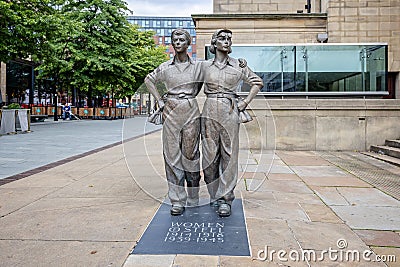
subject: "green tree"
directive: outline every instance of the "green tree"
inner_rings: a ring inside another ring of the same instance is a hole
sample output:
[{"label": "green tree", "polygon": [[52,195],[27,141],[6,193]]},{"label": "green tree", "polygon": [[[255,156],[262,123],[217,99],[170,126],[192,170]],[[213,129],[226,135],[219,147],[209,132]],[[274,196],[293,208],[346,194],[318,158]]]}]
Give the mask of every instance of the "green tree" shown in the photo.
[{"label": "green tree", "polygon": [[7,0],[0,0],[0,35],[0,60],[5,61],[16,58],[30,58],[39,63],[39,78],[54,78],[58,87],[67,90],[75,87],[82,91],[87,91],[89,98],[96,95],[102,96],[107,93],[112,92],[120,96],[131,96],[143,82],[145,76],[158,65],[167,59],[163,47],[156,47],[153,40],[152,33],[141,31],[127,21],[126,16],[129,11],[124,0],[19,0],[15,1]]},{"label": "green tree", "polygon": [[103,95],[111,92],[121,96],[132,95],[138,84],[142,83],[146,74],[156,66],[166,59],[162,48],[156,48],[151,33],[142,32],[127,21],[126,16],[128,9],[125,2],[118,0],[110,0],[106,1],[100,0],[78,1],[67,1],[61,7],[62,24],[58,30],[58,36],[53,40],[51,52],[40,68],[43,75],[56,74],[64,86],[74,86],[87,91],[89,99],[95,95]]},{"label": "green tree", "polygon": [[50,0],[20,0],[16,1],[8,0],[0,0],[0,61],[6,62],[11,59],[16,59],[20,58],[25,59],[32,55],[37,54],[47,46],[48,44],[49,35],[53,34],[54,32],[53,26],[49,18],[56,11],[53,7],[56,3]]},{"label": "green tree", "polygon": [[146,88],[145,90],[143,86],[145,77],[149,73],[153,70],[164,61],[168,60],[168,57],[165,53],[165,46],[160,46],[156,47],[155,43],[153,38],[154,32],[150,31],[142,31],[135,25],[131,25],[131,34],[130,38],[132,46],[136,47],[132,51],[131,57],[130,61],[132,65],[131,69],[135,77],[135,81],[129,87],[125,87],[120,93],[120,96],[126,96],[131,99],[135,92],[141,88],[148,93]]}]

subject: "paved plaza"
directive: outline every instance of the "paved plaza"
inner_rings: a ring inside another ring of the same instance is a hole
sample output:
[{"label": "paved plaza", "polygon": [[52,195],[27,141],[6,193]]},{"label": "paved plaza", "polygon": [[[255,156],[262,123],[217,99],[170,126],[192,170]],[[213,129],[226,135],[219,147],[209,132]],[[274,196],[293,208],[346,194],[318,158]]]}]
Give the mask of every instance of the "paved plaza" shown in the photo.
[{"label": "paved plaza", "polygon": [[[400,177],[400,168],[390,165],[356,152],[276,151],[240,150],[239,160],[240,176],[236,190],[237,201],[242,200],[249,241],[251,256],[240,256],[180,254],[158,255],[156,250],[153,255],[131,254],[166,196],[167,191],[162,154],[161,132],[159,128],[147,125],[144,116],[130,119],[113,121],[74,121],[33,125],[31,133],[0,137],[0,152],[1,180],[15,178],[0,186],[0,266],[181,266],[400,266],[400,203],[396,194],[367,179],[368,175],[357,171],[357,166],[368,166],[369,173],[379,169],[381,175]],[[316,259],[296,257],[302,252],[315,253]],[[207,204],[207,191],[202,181],[201,198]],[[376,261],[380,256],[386,263]],[[22,178],[17,175],[22,172],[26,172]],[[359,260],[351,256],[360,255]]]}]

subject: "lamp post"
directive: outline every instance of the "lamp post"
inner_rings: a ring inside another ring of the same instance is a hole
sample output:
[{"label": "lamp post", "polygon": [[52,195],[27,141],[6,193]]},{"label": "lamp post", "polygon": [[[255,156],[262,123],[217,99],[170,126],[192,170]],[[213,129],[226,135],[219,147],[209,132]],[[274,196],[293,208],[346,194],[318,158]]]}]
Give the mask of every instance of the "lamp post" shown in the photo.
[{"label": "lamp post", "polygon": [[54,83],[53,86],[53,95],[54,111],[54,121],[58,121],[58,105],[57,88],[57,78],[56,78]]}]

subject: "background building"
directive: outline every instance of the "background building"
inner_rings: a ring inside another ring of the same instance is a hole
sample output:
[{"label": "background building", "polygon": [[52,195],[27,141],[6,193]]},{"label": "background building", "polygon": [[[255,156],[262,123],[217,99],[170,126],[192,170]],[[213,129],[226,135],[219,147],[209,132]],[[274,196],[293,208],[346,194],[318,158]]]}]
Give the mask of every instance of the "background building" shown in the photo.
[{"label": "background building", "polygon": [[[252,102],[250,107],[256,120],[243,126],[247,130],[241,132],[241,146],[259,149],[316,150],[368,150],[371,145],[384,143],[386,139],[398,139],[400,135],[400,50],[400,0],[267,0],[213,0],[214,14],[192,14],[196,26],[198,58],[208,58],[207,49],[211,36],[216,29],[227,28],[233,31],[233,57],[244,57],[251,67],[257,70],[253,59],[257,56],[268,61],[268,55],[275,55],[276,62],[287,60],[285,53],[299,63],[307,61],[309,54],[300,52],[315,50],[322,52],[336,62],[336,69],[348,67],[347,61],[340,62],[328,51],[335,45],[344,51],[349,44],[352,48],[359,46],[351,55],[359,58],[360,65],[366,61],[365,66],[372,66],[374,74],[363,75],[362,82],[353,81],[344,87],[338,81],[329,88],[335,92],[313,92],[300,86],[301,90],[274,90],[280,83],[266,84],[273,78],[263,79],[266,90]],[[315,62],[319,64],[320,70],[331,62],[316,58]],[[263,52],[275,49],[275,54],[258,54],[251,52],[258,49]],[[372,54],[378,46],[387,50],[378,54]],[[359,87],[365,88],[367,84],[372,85],[375,91],[361,89],[359,92]],[[282,89],[289,80],[281,79]],[[292,73],[298,74],[299,70],[295,69]],[[296,82],[297,77],[291,80]]]},{"label": "background building", "polygon": [[[198,47],[203,47],[209,43],[209,39],[213,31],[218,28],[227,28],[234,31],[234,44],[311,44],[320,42],[333,43],[388,43],[388,88],[391,96],[400,98],[400,80],[399,76],[400,68],[400,0],[357,0],[353,1],[335,0],[271,0],[267,1],[251,0],[214,0],[214,14],[208,15],[192,15],[196,24],[197,40]],[[198,58],[205,58],[204,50],[199,49]]]},{"label": "background building", "polygon": [[143,30],[148,31],[155,31],[154,40],[157,45],[165,45],[167,49],[166,48],[166,52],[171,58],[174,56],[174,52],[173,48],[171,44],[171,34],[174,29],[178,28],[182,28],[188,31],[192,38],[191,44],[188,50],[189,55],[195,59],[196,59],[197,55],[196,46],[196,33],[193,21],[191,17],[159,17],[137,16],[128,16],[127,18],[130,23],[140,26]]}]

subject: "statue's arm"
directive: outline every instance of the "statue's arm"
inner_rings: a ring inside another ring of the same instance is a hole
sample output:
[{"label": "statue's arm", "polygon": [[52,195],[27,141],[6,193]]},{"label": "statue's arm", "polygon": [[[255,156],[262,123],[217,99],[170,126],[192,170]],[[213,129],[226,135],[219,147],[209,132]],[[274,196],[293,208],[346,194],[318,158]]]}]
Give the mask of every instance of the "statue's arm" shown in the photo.
[{"label": "statue's arm", "polygon": [[245,99],[241,99],[238,103],[238,108],[240,111],[244,110],[255,97],[259,91],[263,88],[263,81],[259,76],[255,74],[249,69],[248,70],[248,79],[245,81],[251,85],[250,91],[246,98]]},{"label": "statue's arm", "polygon": [[158,91],[156,87],[156,81],[154,77],[154,72],[148,74],[145,79],[144,81],[146,86],[149,91],[155,98],[160,108],[161,108],[164,106],[164,102]]}]

